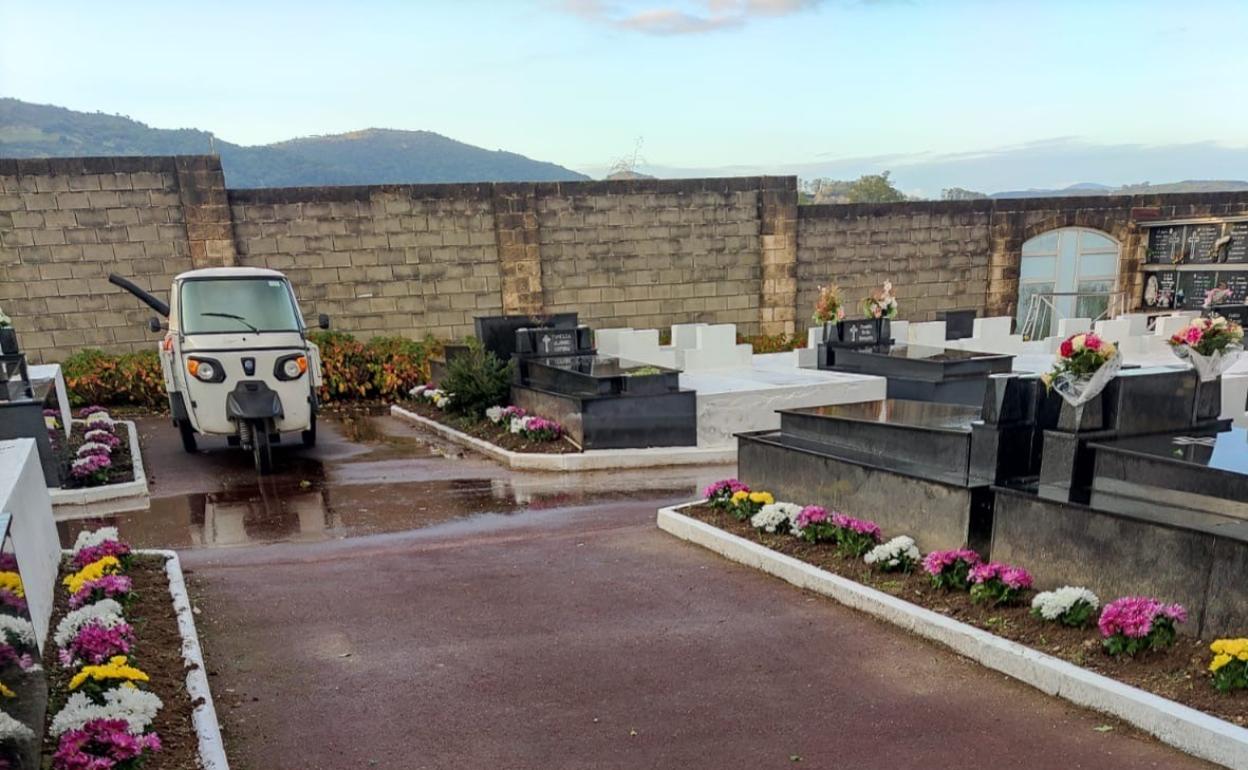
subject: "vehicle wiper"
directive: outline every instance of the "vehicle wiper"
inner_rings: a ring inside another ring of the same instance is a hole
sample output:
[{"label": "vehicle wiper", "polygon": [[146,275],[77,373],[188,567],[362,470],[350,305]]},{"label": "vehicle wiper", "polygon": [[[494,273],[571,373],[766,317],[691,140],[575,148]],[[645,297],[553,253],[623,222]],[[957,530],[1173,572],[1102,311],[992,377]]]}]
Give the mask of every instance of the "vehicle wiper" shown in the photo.
[{"label": "vehicle wiper", "polygon": [[226,313],[210,312],[199,313],[201,316],[226,318],[239,321],[241,323],[254,333],[260,333],[259,329],[250,323],[244,318],[240,316]]}]

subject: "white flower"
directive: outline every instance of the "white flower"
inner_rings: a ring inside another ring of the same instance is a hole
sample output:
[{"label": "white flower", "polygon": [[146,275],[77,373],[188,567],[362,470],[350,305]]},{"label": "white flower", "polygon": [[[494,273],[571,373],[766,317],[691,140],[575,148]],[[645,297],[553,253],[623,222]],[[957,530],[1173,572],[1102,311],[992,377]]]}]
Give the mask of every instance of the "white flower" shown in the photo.
[{"label": "white flower", "polygon": [[1065,614],[1080,601],[1086,602],[1094,610],[1099,607],[1099,598],[1089,590],[1083,587],[1065,586],[1052,591],[1048,591],[1037,594],[1032,601],[1032,608],[1038,611],[1042,618],[1049,620],[1056,620]]},{"label": "white flower", "polygon": [[902,565],[903,561],[917,562],[922,557],[912,537],[902,535],[894,538],[883,544],[876,546],[863,557],[866,564],[879,564],[884,567],[897,567]]},{"label": "white flower", "polygon": [[485,415],[490,422],[496,425],[502,422],[503,416],[503,406],[494,406],[489,408],[485,411]]},{"label": "white flower", "polygon": [[73,548],[73,553],[76,554],[86,548],[95,547],[107,542],[119,540],[119,533],[116,527],[108,526],[89,531],[86,530],[79,532]]},{"label": "white flower", "polygon": [[752,526],[770,533],[785,532],[796,535],[795,521],[803,506],[785,502],[776,502],[762,507],[759,512],[753,515],[750,520]]},{"label": "white flower", "polygon": [[108,445],[89,441],[87,441],[80,445],[76,453],[77,456],[82,457],[91,454],[111,454],[111,449]]},{"label": "white flower", "polygon": [[45,427],[49,430],[54,430],[59,429],[59,423],[57,418],[50,416],[45,416],[44,420],[45,422]]},{"label": "white flower", "polygon": [[128,731],[132,734],[142,734],[152,722],[163,705],[158,696],[152,693],[132,688],[123,687],[104,691],[105,704],[94,703],[85,693],[74,693],[67,701],[65,705],[54,717],[50,728],[52,735],[57,736],[71,730],[79,729],[93,719],[125,719],[128,723]]},{"label": "white flower", "polygon": [[29,727],[0,710],[0,742],[16,741],[18,742],[34,740],[34,733]]},{"label": "white flower", "polygon": [[524,417],[512,418],[509,428],[509,432],[512,434],[520,434],[527,428],[528,422],[528,416]]},{"label": "white flower", "polygon": [[60,621],[54,634],[54,641],[60,649],[66,647],[82,626],[94,621],[100,621],[105,627],[110,628],[125,622],[120,604],[112,599],[103,599],[70,612]]},{"label": "white flower", "polygon": [[5,615],[0,615],[0,640],[5,640],[16,646],[35,647],[36,643],[34,630],[28,622],[13,616]]},{"label": "white flower", "polygon": [[428,387],[428,386],[423,384],[414,387],[409,391],[409,395],[415,398],[419,398],[424,394]]},{"label": "white flower", "polygon": [[88,416],[85,421],[87,426],[92,426],[96,427],[105,426],[109,428],[113,427],[114,423],[110,416],[107,412],[97,412]]},{"label": "white flower", "polygon": [[103,429],[95,428],[87,431],[84,436],[84,439],[89,442],[96,441],[109,438],[113,436],[111,432]]}]

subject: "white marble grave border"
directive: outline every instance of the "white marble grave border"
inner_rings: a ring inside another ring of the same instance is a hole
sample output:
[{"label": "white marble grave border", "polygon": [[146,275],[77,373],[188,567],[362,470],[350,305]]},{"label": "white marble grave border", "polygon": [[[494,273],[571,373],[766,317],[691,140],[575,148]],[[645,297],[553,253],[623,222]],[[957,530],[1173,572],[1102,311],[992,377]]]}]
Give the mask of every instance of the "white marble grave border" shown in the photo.
[{"label": "white marble grave border", "polygon": [[147,509],[150,505],[150,492],[141,453],[137,428],[134,422],[118,420],[118,424],[125,426],[133,464],[134,479],[128,482],[76,489],[48,489],[52,501],[54,518],[58,520],[79,519]]},{"label": "white marble grave border", "polygon": [[450,441],[478,452],[512,469],[521,470],[568,472],[689,465],[731,464],[737,461],[736,445],[713,447],[661,447],[638,449],[589,450],[578,453],[556,454],[514,452],[467,434],[393,404],[390,413],[395,417],[429,430]]}]

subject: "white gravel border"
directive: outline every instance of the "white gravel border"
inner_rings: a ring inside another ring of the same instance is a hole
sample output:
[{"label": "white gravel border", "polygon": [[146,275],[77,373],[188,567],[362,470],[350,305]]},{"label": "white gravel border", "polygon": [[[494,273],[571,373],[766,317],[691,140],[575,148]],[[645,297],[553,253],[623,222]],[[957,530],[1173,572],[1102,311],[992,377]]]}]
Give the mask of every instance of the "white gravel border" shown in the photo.
[{"label": "white gravel border", "polygon": [[[54,519],[61,520],[84,518],[145,509],[150,506],[150,493],[141,454],[137,429],[134,421],[118,421],[118,423],[126,426],[133,465],[134,479],[129,482],[77,489],[48,488],[52,502]],[[84,422],[79,419],[72,422]]]},{"label": "white gravel border", "polygon": [[679,513],[683,505],[658,509],[657,527],[677,537],[702,546],[730,560],[760,570],[802,588],[808,589],[947,647],[957,653],[1047,693],[1125,721],[1188,754],[1236,770],[1248,770],[1248,729],[1098,674],[818,568]]},{"label": "white gravel border", "polygon": [[173,603],[182,640],[182,650],[185,663],[188,668],[186,676],[186,687],[191,700],[200,702],[193,710],[192,719],[198,738],[200,767],[204,770],[228,770],[229,766],[213,700],[210,691],[207,673],[194,620],[194,614],[177,553],[171,550],[136,550],[135,554],[157,556],[164,558]]},{"label": "white gravel border", "polygon": [[512,452],[429,419],[396,405],[391,405],[391,415],[429,430],[450,441],[478,452],[512,469],[569,472],[616,469],[694,465],[729,464],[737,461],[736,445],[706,448],[698,447],[661,447],[638,449],[590,450],[578,453],[556,454]]}]

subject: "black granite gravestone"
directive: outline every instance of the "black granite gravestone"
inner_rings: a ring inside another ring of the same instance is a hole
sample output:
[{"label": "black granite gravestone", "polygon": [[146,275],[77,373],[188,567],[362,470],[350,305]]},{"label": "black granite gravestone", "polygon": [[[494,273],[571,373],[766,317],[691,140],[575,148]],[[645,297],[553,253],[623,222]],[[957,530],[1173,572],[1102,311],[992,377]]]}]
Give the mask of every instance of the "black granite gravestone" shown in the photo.
[{"label": "black granite gravestone", "polygon": [[974,333],[974,321],[977,316],[977,310],[968,309],[966,310],[954,310],[937,312],[937,320],[944,320],[946,324],[946,340],[952,340],[970,338]]},{"label": "black granite gravestone", "polygon": [[540,328],[575,329],[578,325],[578,317],[576,313],[562,313],[544,317],[536,317],[515,315],[507,316],[480,316],[473,319],[477,339],[481,341],[486,350],[492,352],[503,361],[509,360],[516,351],[516,331],[522,328]]}]

